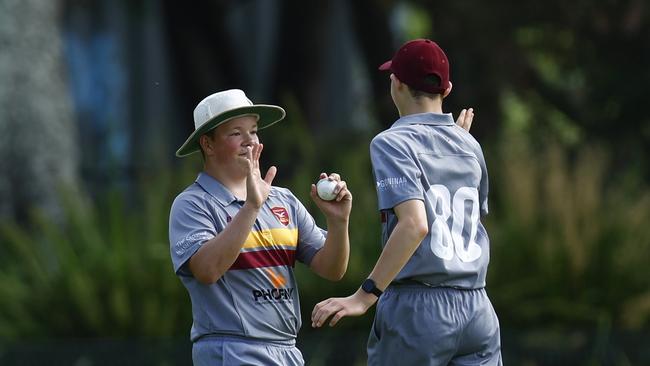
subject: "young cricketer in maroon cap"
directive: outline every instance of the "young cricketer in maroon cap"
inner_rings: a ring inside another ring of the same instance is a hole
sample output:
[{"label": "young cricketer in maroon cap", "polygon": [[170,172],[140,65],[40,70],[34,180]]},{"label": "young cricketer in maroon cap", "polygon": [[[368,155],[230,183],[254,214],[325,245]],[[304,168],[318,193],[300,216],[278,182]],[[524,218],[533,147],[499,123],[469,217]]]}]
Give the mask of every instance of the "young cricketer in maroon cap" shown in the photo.
[{"label": "young cricketer in maroon cap", "polygon": [[377,135],[371,143],[370,150],[382,223],[382,253],[373,270],[357,292],[347,298],[330,298],[316,305],[312,314],[312,326],[320,327],[331,316],[330,326],[335,325],[342,317],[362,315],[377,301],[376,315],[368,342],[368,365],[502,365],[499,321],[485,290],[487,268],[489,260],[489,237],[479,218],[487,214],[488,175],[481,146],[468,132],[473,116],[472,109],[462,111],[456,124],[451,115],[442,113],[442,101],[453,89],[449,77],[449,62],[443,50],[434,41],[419,39],[405,43],[390,60],[379,67],[390,72],[391,95],[401,117],[389,128]]}]

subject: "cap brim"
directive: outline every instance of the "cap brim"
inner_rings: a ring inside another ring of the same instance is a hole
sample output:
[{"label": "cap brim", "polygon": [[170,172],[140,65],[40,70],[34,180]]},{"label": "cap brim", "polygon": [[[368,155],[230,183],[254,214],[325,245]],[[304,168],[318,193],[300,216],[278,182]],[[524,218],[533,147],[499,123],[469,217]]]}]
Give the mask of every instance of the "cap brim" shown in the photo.
[{"label": "cap brim", "polygon": [[200,150],[198,142],[199,137],[223,123],[237,117],[247,115],[258,115],[258,129],[266,128],[284,119],[286,113],[284,109],[278,106],[272,105],[252,105],[233,109],[215,116],[206,122],[193,132],[183,144],[176,152],[176,157],[182,157],[187,156]]},{"label": "cap brim", "polygon": [[379,70],[386,71],[386,70],[390,70],[392,65],[392,60],[388,60],[390,61],[387,61],[381,65],[379,66]]}]

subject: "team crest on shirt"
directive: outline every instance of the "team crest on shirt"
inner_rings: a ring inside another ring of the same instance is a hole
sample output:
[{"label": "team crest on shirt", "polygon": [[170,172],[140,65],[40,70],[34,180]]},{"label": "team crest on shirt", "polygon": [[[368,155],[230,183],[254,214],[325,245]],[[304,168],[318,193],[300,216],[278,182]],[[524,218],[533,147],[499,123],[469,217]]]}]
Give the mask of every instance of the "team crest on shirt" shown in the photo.
[{"label": "team crest on shirt", "polygon": [[287,211],[284,207],[280,207],[276,206],[276,207],[271,208],[271,210],[274,215],[280,222],[281,223],[286,226],[288,225],[290,221],[289,219],[289,215]]}]

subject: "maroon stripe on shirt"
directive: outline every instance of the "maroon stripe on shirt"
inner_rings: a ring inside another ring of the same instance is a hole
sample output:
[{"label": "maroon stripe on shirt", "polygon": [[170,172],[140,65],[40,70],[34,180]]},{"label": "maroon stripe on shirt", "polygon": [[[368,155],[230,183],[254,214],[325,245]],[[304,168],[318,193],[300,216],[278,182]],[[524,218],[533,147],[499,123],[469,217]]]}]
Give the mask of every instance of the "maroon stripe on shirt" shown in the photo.
[{"label": "maroon stripe on shirt", "polygon": [[293,267],[295,266],[295,250],[285,249],[271,249],[269,250],[265,250],[246,252],[240,253],[230,269],[231,270],[247,269],[280,266],[285,265]]}]

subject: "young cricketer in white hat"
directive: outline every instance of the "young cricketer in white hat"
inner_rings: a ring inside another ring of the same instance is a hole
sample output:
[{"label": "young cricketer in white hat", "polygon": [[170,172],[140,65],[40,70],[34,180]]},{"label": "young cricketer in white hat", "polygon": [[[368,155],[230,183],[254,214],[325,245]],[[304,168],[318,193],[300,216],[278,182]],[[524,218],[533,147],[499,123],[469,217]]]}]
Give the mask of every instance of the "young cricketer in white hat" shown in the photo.
[{"label": "young cricketer in white hat", "polygon": [[253,104],[241,90],[227,90],[209,96],[199,103],[194,112],[195,130],[177,152],[178,157],[201,151],[204,158],[204,169],[193,183],[177,196],[171,208],[169,230],[171,256],[175,272],[187,289],[192,303],[193,323],[190,336],[193,346],[192,354],[194,365],[274,365],[291,366],[305,364],[301,354],[294,344],[301,323],[299,299],[294,272],[295,261],[304,263],[320,276],[330,280],[339,280],[346,271],[349,253],[348,225],[352,196],[338,174],[321,174],[319,178],[327,177],[336,182],[335,200],[323,201],[316,195],[316,188],[313,184],[310,195],[327,219],[327,231],[320,229],[302,204],[288,189],[272,186],[277,169],[272,167],[262,176],[259,161],[263,148],[257,132],[282,120],[286,113],[278,106]]}]

